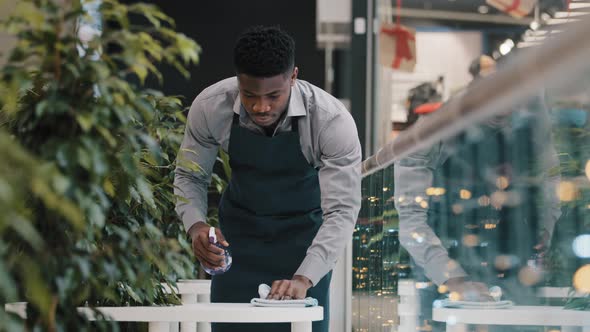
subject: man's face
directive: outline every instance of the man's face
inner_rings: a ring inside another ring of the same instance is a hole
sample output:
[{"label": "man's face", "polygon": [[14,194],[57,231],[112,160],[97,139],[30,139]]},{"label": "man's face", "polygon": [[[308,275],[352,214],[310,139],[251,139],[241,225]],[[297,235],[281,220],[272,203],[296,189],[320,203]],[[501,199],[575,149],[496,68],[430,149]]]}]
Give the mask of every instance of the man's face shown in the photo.
[{"label": "man's face", "polygon": [[240,96],[241,102],[251,119],[257,124],[262,127],[271,127],[275,125],[287,108],[289,100],[291,88],[295,82],[299,70],[295,67],[292,73],[282,74],[266,78],[253,77],[246,74],[239,74],[238,77]]}]

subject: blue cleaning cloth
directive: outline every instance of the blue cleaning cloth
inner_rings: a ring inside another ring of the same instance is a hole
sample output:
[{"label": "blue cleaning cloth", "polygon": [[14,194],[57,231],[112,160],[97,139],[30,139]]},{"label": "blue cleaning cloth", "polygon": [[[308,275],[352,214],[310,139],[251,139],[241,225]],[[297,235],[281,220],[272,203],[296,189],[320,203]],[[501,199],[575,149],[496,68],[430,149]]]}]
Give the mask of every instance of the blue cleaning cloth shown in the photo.
[{"label": "blue cleaning cloth", "polygon": [[254,306],[269,307],[311,307],[319,305],[317,299],[310,297],[304,299],[294,300],[276,300],[266,299],[266,298],[270,292],[271,287],[265,284],[260,284],[258,291],[260,298],[252,298],[251,302]]}]

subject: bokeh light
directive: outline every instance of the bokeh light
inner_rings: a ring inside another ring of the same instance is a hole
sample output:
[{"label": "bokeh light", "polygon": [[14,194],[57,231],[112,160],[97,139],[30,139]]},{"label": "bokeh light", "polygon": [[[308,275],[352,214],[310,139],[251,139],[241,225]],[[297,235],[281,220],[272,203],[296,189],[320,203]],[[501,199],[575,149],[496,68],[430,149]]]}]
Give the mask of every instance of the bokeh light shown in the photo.
[{"label": "bokeh light", "polygon": [[491,201],[489,197],[485,195],[482,195],[478,200],[478,204],[481,206],[486,206],[490,205]]},{"label": "bokeh light", "polygon": [[460,301],[462,298],[460,293],[454,291],[449,294],[449,300],[452,301]]},{"label": "bokeh light", "polygon": [[583,293],[590,293],[590,264],[587,264],[578,269],[575,273],[573,277],[573,285],[576,290]]},{"label": "bokeh light", "polygon": [[425,193],[430,196],[441,196],[445,194],[446,193],[446,189],[445,188],[437,187],[430,187],[425,190]]},{"label": "bokeh light", "polygon": [[508,270],[515,266],[519,265],[519,258],[513,255],[498,255],[495,259],[494,266],[499,270]]},{"label": "bokeh light", "polygon": [[518,278],[521,283],[522,284],[526,286],[531,286],[537,284],[542,278],[542,270],[537,268],[534,268],[529,266],[525,266],[520,270],[518,274]]},{"label": "bokeh light", "polygon": [[468,234],[463,237],[463,244],[468,247],[474,247],[478,245],[479,243],[479,237],[476,235],[472,234]]},{"label": "bokeh light", "polygon": [[459,204],[453,204],[452,206],[452,210],[454,214],[461,214],[464,210],[463,206]]},{"label": "bokeh light", "polygon": [[465,189],[461,189],[459,194],[461,199],[462,199],[466,200],[471,198],[472,197],[472,193],[469,190]]},{"label": "bokeh light", "polygon": [[557,194],[560,200],[566,202],[570,202],[576,199],[577,195],[578,195],[578,191],[577,187],[575,183],[571,181],[562,181],[557,188]]},{"label": "bokeh light", "polygon": [[580,258],[590,258],[590,234],[584,234],[577,236],[574,240],[572,245],[575,255]]}]

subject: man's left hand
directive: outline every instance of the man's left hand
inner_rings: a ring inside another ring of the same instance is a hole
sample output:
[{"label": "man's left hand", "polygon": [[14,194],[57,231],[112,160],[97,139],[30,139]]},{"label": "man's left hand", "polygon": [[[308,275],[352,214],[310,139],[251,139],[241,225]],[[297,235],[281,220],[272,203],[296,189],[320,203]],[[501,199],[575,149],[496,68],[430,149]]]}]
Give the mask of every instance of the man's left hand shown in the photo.
[{"label": "man's left hand", "polygon": [[304,299],[307,294],[307,290],[312,287],[312,282],[306,277],[300,275],[296,275],[290,280],[275,280],[272,284],[271,290],[267,298],[268,299],[283,300],[300,299]]}]

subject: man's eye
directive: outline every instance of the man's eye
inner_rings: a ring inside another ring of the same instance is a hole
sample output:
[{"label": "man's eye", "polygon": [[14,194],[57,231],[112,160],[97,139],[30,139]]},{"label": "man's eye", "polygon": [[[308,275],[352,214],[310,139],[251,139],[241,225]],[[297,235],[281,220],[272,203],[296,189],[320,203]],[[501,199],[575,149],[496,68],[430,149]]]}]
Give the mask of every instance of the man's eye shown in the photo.
[{"label": "man's eye", "polygon": [[274,100],[278,98],[280,96],[276,95],[272,95],[270,96],[269,97],[269,98]]}]

